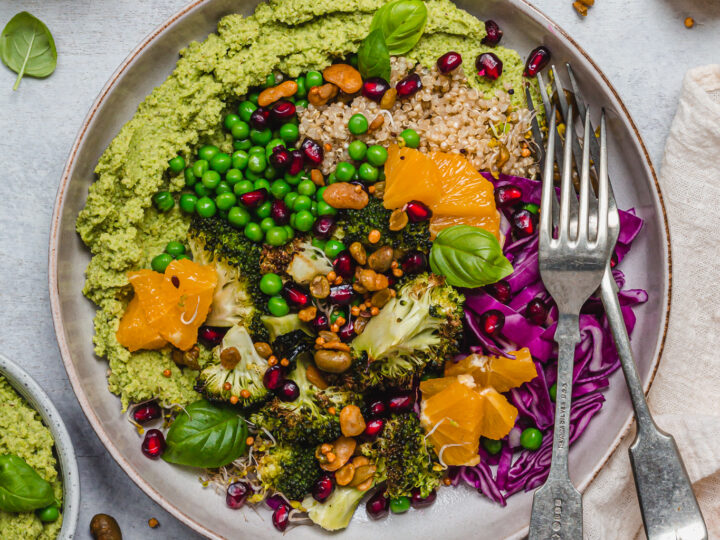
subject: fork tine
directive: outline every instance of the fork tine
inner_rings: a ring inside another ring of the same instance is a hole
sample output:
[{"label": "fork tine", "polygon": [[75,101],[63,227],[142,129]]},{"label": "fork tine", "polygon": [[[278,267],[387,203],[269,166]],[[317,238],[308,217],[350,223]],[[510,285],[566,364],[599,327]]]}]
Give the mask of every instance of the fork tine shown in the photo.
[{"label": "fork tine", "polygon": [[[572,162],[572,148],[570,144],[564,144],[564,155],[562,173],[560,203],[560,213],[559,236],[560,241],[568,241],[571,237],[570,224],[573,205],[571,198],[575,200],[575,192],[572,183],[572,173],[573,169]],[[573,122],[574,118],[572,105],[568,110],[568,115],[566,119],[566,140],[573,138]],[[575,201],[575,207],[578,202]]]},{"label": "fork tine", "polygon": [[580,184],[579,206],[578,227],[578,241],[585,243],[589,243],[588,233],[589,223],[590,175],[590,163],[589,146],[588,142],[590,137],[590,114],[586,111],[584,125],[582,161]]},{"label": "fork tine", "polygon": [[545,160],[545,165],[542,178],[542,192],[541,196],[539,241],[541,246],[546,245],[553,239],[553,218],[555,214],[553,202],[555,198],[554,183],[554,161],[552,157],[555,151],[556,133],[555,134],[556,122],[554,107],[551,111],[551,116],[549,125],[547,147],[545,155],[551,157]]},{"label": "fork tine", "polygon": [[601,119],[600,130],[600,159],[598,171],[598,230],[596,244],[599,247],[607,243],[608,239],[609,186],[607,147],[605,110],[603,108]]},{"label": "fork tine", "polygon": [[[578,84],[573,70],[570,64],[567,62],[566,67],[567,71],[578,112],[581,116],[585,116],[587,109],[585,101]],[[593,160],[596,165],[600,162],[600,147],[596,137],[592,137],[590,140],[590,152]],[[592,124],[590,128],[594,130]]]},{"label": "fork tine", "polygon": [[[551,112],[556,118],[556,111],[549,98],[545,81],[541,73],[537,73],[536,78],[538,84],[543,107],[547,116]],[[555,158],[559,167],[563,162],[562,145],[555,145]],[[551,132],[555,133],[556,128]]]},{"label": "fork tine", "polygon": [[[552,84],[560,107],[560,111],[567,125],[568,122],[568,112],[570,105],[555,65],[551,66]],[[581,167],[583,153],[577,137],[574,137],[569,140],[566,138],[565,142],[571,144],[576,167],[579,171]],[[577,110],[578,118],[584,118],[586,113],[579,110]]]},{"label": "fork tine", "polygon": [[530,85],[527,81],[525,84],[525,92],[527,108],[532,113],[531,130],[534,140],[536,141],[539,154],[539,158],[540,170],[543,171],[546,157],[545,149],[541,142],[543,139],[536,111],[534,105],[530,89]]}]

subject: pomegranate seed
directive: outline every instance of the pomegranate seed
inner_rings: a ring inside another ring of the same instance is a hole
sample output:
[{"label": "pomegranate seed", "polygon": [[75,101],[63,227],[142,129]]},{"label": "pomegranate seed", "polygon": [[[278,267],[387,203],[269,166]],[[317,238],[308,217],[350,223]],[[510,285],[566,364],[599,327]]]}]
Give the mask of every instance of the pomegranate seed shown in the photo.
[{"label": "pomegranate seed", "polygon": [[301,145],[301,149],[304,155],[311,163],[315,165],[319,165],[322,163],[324,156],[324,151],[321,145],[314,140],[308,137],[306,137]]},{"label": "pomegranate seed", "polygon": [[406,98],[413,95],[422,88],[422,83],[419,75],[415,73],[412,73],[399,81],[396,86],[397,94],[399,98]]},{"label": "pomegranate seed", "polygon": [[370,416],[375,417],[379,417],[384,416],[387,410],[387,406],[385,402],[381,400],[378,400],[371,402],[368,408]]},{"label": "pomegranate seed", "polygon": [[533,77],[539,73],[548,63],[550,61],[551,55],[550,50],[546,47],[541,45],[535,48],[529,55],[525,65],[525,69],[523,75],[527,77]]},{"label": "pomegranate seed", "polygon": [[427,268],[427,257],[422,251],[410,251],[403,259],[401,263],[401,268],[405,274],[416,274],[422,272]]},{"label": "pomegranate seed", "polygon": [[290,166],[292,159],[290,151],[283,146],[279,145],[273,149],[269,159],[271,164],[277,169],[284,170]]},{"label": "pomegranate seed", "polygon": [[290,162],[288,172],[292,175],[297,175],[302,169],[304,165],[304,154],[299,150],[295,149],[290,152]]},{"label": "pomegranate seed", "polygon": [[313,232],[316,237],[324,240],[329,238],[334,232],[336,228],[336,222],[334,217],[330,216],[320,216],[315,222],[313,226]]},{"label": "pomegranate seed", "polygon": [[429,207],[420,201],[413,200],[407,203],[404,209],[408,216],[409,220],[414,223],[426,221],[432,217],[432,212]]},{"label": "pomegranate seed", "polygon": [[611,268],[615,268],[617,265],[619,261],[617,253],[614,250],[613,253],[611,257],[610,264]]},{"label": "pomegranate seed", "polygon": [[380,102],[386,91],[390,89],[390,84],[385,79],[378,77],[373,77],[365,80],[363,84],[362,91],[363,96],[376,102]]},{"label": "pomegranate seed", "polygon": [[389,513],[389,502],[383,491],[379,490],[366,502],[366,511],[369,517],[377,520],[386,517]]},{"label": "pomegranate seed", "polygon": [[531,320],[534,324],[541,325],[545,323],[549,311],[546,303],[541,298],[535,298],[529,302],[526,309],[526,317]]},{"label": "pomegranate seed", "polygon": [[495,21],[491,20],[487,20],[485,23],[486,36],[481,40],[482,45],[494,46],[499,43],[503,36],[503,32]]},{"label": "pomegranate seed", "polygon": [[239,481],[230,484],[227,488],[226,495],[226,503],[229,508],[234,509],[239,509],[244,505],[249,495],[254,491],[248,483]]},{"label": "pomegranate seed", "polygon": [[422,497],[420,492],[417,488],[411,491],[411,503],[412,507],[417,508],[423,508],[427,507],[431,505],[435,502],[437,495],[436,490],[433,489],[426,497]]},{"label": "pomegranate seed", "polygon": [[284,225],[288,223],[291,214],[290,210],[286,204],[283,200],[276,200],[272,202],[271,211],[271,216],[274,220],[276,224],[280,225]]},{"label": "pomegranate seed", "polygon": [[296,107],[292,102],[285,100],[280,100],[275,103],[272,107],[270,112],[271,116],[274,121],[279,122],[285,121],[289,119],[296,114]]},{"label": "pomegranate seed", "polygon": [[312,495],[314,499],[321,503],[328,499],[334,490],[335,486],[334,476],[329,474],[323,474],[316,482],[312,489]]},{"label": "pomegranate seed", "polygon": [[353,277],[355,270],[355,262],[347,249],[338,255],[333,262],[333,268],[338,275],[346,279],[349,279]]},{"label": "pomegranate seed", "polygon": [[498,310],[489,310],[482,315],[480,319],[482,331],[487,335],[491,337],[498,336],[502,330],[505,320],[504,314]]},{"label": "pomegranate seed", "polygon": [[267,368],[264,374],[263,379],[263,383],[266,388],[273,391],[278,390],[282,386],[285,381],[285,376],[283,367],[278,364]]},{"label": "pomegranate seed", "polygon": [[228,329],[229,328],[222,328],[206,326],[201,326],[199,329],[198,336],[199,340],[208,348],[213,348],[221,343],[224,336]]},{"label": "pomegranate seed", "polygon": [[498,79],[502,73],[503,65],[502,61],[492,52],[481,53],[477,58],[475,63],[478,75],[478,76],[488,78],[486,79],[494,80]]},{"label": "pomegranate seed", "polygon": [[163,433],[157,429],[152,429],[147,431],[141,446],[141,450],[145,456],[151,459],[155,459],[161,456],[165,449],[166,445],[165,439]]},{"label": "pomegranate seed", "polygon": [[241,203],[248,208],[255,209],[266,201],[268,196],[268,192],[266,188],[261,188],[242,194],[239,198]]},{"label": "pomegranate seed", "polygon": [[364,437],[373,440],[379,436],[382,432],[385,424],[385,420],[381,418],[376,418],[370,420],[366,422],[366,428],[363,434]]},{"label": "pomegranate seed", "polygon": [[316,318],[312,322],[313,327],[317,333],[323,330],[327,330],[329,327],[329,322],[327,316],[319,312]]},{"label": "pomegranate seed", "polygon": [[299,309],[307,306],[310,302],[309,295],[298,286],[291,282],[286,282],[283,287],[282,292],[283,297],[293,306]]},{"label": "pomegranate seed", "polygon": [[485,289],[488,293],[500,302],[506,304],[510,300],[512,295],[512,291],[509,283],[504,280],[500,280],[500,281],[486,286]]},{"label": "pomegranate seed", "polygon": [[278,397],[281,401],[287,402],[291,402],[296,400],[299,396],[300,390],[298,385],[294,381],[290,380],[287,380],[283,382],[282,386],[278,389],[276,393]]},{"label": "pomegranate seed", "polygon": [[502,208],[521,202],[522,195],[522,190],[518,186],[512,185],[507,185],[499,187],[495,191],[495,197],[496,205]]},{"label": "pomegranate seed", "polygon": [[388,409],[391,414],[394,414],[404,412],[411,410],[414,404],[414,399],[412,395],[408,393],[403,393],[394,396],[387,400]]},{"label": "pomegranate seed", "polygon": [[290,511],[287,505],[281,505],[273,512],[272,517],[272,522],[275,528],[280,531],[285,531],[289,523],[289,515]]},{"label": "pomegranate seed", "polygon": [[351,341],[356,335],[354,331],[354,323],[352,319],[344,325],[338,330],[338,335],[341,340],[345,342]]},{"label": "pomegranate seed", "polygon": [[273,510],[283,506],[287,507],[288,503],[284,497],[278,494],[269,496],[265,500],[265,504]]},{"label": "pomegranate seed", "polygon": [[259,107],[251,114],[250,122],[253,127],[258,130],[263,130],[269,126],[270,114],[269,110]]},{"label": "pomegranate seed", "polygon": [[144,424],[149,422],[162,416],[162,408],[155,402],[149,402],[137,406],[133,412],[133,417],[134,421],[140,424]]},{"label": "pomegranate seed", "polygon": [[536,232],[536,228],[537,216],[528,210],[523,209],[513,213],[512,220],[513,230],[518,238],[528,237]]},{"label": "pomegranate seed", "polygon": [[445,74],[449,73],[459,67],[462,63],[462,58],[460,54],[454,51],[450,51],[441,56],[437,61],[437,65],[438,69],[441,73]]},{"label": "pomegranate seed", "polygon": [[354,292],[353,288],[351,284],[344,284],[340,285],[331,287],[330,292],[328,299],[332,304],[341,305],[346,305],[350,304],[353,298]]}]

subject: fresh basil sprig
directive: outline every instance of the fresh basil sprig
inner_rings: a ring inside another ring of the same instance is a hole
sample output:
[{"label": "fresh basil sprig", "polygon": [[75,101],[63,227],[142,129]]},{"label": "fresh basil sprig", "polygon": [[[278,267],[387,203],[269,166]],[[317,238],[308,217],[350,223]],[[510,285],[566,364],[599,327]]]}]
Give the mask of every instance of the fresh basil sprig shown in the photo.
[{"label": "fresh basil sprig", "polygon": [[14,16],[7,24],[0,35],[0,59],[12,70],[18,74],[12,90],[17,90],[21,80],[25,75],[40,78],[46,77],[53,73],[57,64],[57,51],[52,34],[44,23],[29,13],[23,11]]},{"label": "fresh basil sprig", "polygon": [[206,468],[216,468],[230,463],[242,455],[246,449],[247,425],[243,418],[230,408],[216,406],[205,400],[201,400],[189,405],[184,411],[180,413],[171,426],[166,437],[167,447],[162,457],[167,462],[186,466]]},{"label": "fresh basil sprig", "polygon": [[369,33],[362,43],[358,51],[358,68],[363,78],[380,77],[388,81],[390,80],[391,67],[390,60],[390,55],[381,29],[375,29]]},{"label": "fresh basil sprig", "polygon": [[42,477],[20,457],[10,454],[0,455],[0,510],[7,512],[27,512],[46,507],[56,502],[52,485]]},{"label": "fresh basil sprig", "polygon": [[453,286],[471,288],[479,287],[494,283],[507,276],[513,272],[513,266],[503,254],[498,241],[493,234],[482,228],[466,225],[455,225],[442,230],[434,240],[430,254],[430,263],[433,273],[444,275],[448,283]]},{"label": "fresh basil sprig", "polygon": [[393,0],[383,6],[375,12],[371,24],[370,31],[381,29],[390,55],[398,55],[406,53],[416,45],[422,35],[427,19],[427,8],[423,0]]}]

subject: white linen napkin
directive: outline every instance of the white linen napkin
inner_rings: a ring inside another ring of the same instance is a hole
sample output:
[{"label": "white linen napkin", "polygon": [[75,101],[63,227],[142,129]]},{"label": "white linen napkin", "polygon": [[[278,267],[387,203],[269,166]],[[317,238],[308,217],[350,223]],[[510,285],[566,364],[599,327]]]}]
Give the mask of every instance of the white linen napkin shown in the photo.
[{"label": "white linen napkin", "polygon": [[[706,521],[711,539],[720,537],[720,64],[691,69],[685,77],[678,109],[670,130],[660,175],[660,182],[669,218],[672,253],[672,289],[671,312],[666,344],[657,375],[649,393],[649,404],[658,426],[675,436]],[[634,437],[632,432],[625,439],[587,490],[584,499],[585,537],[602,540],[645,538],[627,451]]]}]

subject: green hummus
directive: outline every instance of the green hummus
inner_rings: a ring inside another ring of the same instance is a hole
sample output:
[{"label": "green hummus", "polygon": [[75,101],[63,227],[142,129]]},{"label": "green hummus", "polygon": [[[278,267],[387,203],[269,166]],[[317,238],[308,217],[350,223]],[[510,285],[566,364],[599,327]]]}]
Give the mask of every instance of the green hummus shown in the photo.
[{"label": "green hummus", "polygon": [[[0,455],[13,454],[23,459],[43,478],[53,485],[56,499],[62,501],[62,486],[53,451],[54,442],[48,428],[43,424],[39,414],[28,405],[23,398],[18,395],[5,378],[0,375]],[[55,522],[43,523],[34,512],[18,513],[7,513],[0,510],[0,537],[4,540],[27,540],[44,539],[49,540],[57,538],[62,525],[62,517]]]},{"label": "green hummus", "polygon": [[[151,196],[160,190],[181,191],[184,182],[181,176],[168,177],[168,160],[179,154],[189,158],[199,144],[213,143],[225,152],[232,153],[231,137],[221,132],[222,118],[248,89],[262,84],[270,72],[282,72],[294,78],[307,70],[324,68],[336,58],[355,52],[368,32],[373,13],[385,0],[271,0],[258,6],[253,16],[228,15],[219,22],[217,32],[200,43],[194,42],[180,52],[181,57],[172,75],[146,98],[131,121],[125,125],[102,156],[96,169],[97,179],[90,188],[88,200],[77,221],[77,231],[92,253],[83,293],[99,307],[95,320],[95,351],[110,360],[109,387],[121,397],[124,406],[155,397],[167,404],[186,404],[199,398],[193,387],[197,372],[176,367],[168,350],[129,353],[114,337],[130,293],[126,272],[146,267],[169,240],[185,240],[189,220],[176,208],[162,216],[152,207]],[[468,73],[473,69],[472,62],[479,53],[492,50],[504,63],[503,75],[495,82],[470,77],[471,84],[485,93],[511,87],[516,89],[512,100],[522,105],[522,59],[515,51],[501,47],[489,48],[480,44],[485,34],[484,24],[447,0],[427,0],[428,16],[425,32],[416,47],[406,55],[428,67],[442,54],[453,49],[464,56]],[[170,378],[161,375],[166,368],[172,372]]]}]

